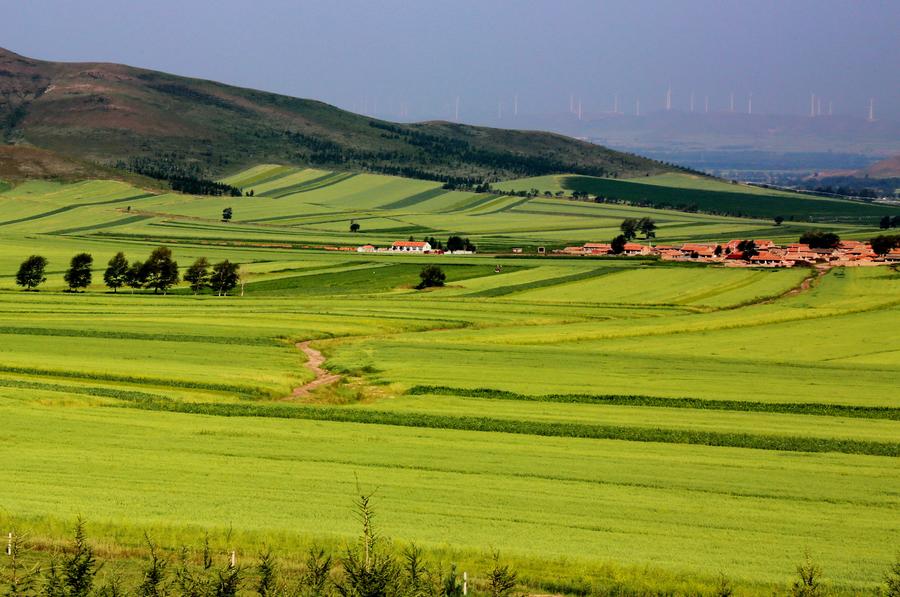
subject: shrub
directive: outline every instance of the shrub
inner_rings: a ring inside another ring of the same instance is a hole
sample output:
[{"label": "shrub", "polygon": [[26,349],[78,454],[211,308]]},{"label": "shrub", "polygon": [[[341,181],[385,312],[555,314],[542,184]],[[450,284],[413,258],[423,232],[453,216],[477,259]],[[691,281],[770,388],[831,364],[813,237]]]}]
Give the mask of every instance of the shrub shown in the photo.
[{"label": "shrub", "polygon": [[419,274],[421,281],[417,288],[421,289],[429,287],[443,287],[446,279],[446,274],[437,265],[428,265],[423,268]]}]

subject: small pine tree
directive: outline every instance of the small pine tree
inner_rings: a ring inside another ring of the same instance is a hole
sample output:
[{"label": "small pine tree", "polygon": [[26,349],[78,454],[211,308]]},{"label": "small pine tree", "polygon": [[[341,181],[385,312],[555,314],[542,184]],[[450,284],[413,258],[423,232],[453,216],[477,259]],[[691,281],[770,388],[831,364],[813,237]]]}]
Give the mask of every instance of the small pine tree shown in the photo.
[{"label": "small pine tree", "polygon": [[129,264],[123,252],[119,252],[108,262],[108,266],[104,273],[104,283],[116,293],[118,288],[126,284],[128,279]]},{"label": "small pine tree", "polygon": [[298,593],[300,597],[323,597],[329,594],[330,575],[333,564],[332,556],[327,554],[324,549],[312,545],[308,550],[304,569],[299,579]]},{"label": "small pine tree", "polygon": [[900,597],[900,554],[898,554],[895,561],[884,577],[884,587],[882,592],[885,597]]},{"label": "small pine tree", "polygon": [[357,515],[363,527],[362,534],[356,546],[347,547],[345,555],[341,561],[345,577],[335,586],[341,597],[386,597],[395,595],[396,583],[398,576],[398,569],[392,556],[381,548],[381,540],[374,527],[374,513],[371,503],[371,495],[360,494],[357,503]]},{"label": "small pine tree", "polygon": [[715,597],[732,597],[734,592],[732,585],[728,577],[723,572],[719,576],[717,584],[714,593]]},{"label": "small pine tree", "polygon": [[463,597],[463,584],[457,572],[456,565],[452,563],[449,572],[442,579],[440,593],[443,597]]},{"label": "small pine tree", "polygon": [[63,577],[63,567],[60,563],[57,554],[52,554],[45,570],[41,591],[41,597],[66,597],[66,590],[65,581]]},{"label": "small pine tree", "polygon": [[793,597],[821,597],[827,593],[821,583],[822,575],[822,568],[813,561],[809,552],[807,551],[803,562],[797,567],[798,578],[792,583],[790,594]]},{"label": "small pine tree", "polygon": [[9,597],[36,597],[38,593],[37,584],[41,568],[37,565],[28,568],[22,560],[28,548],[27,537],[22,536],[14,530],[11,534],[11,538],[9,546],[9,562],[6,568],[0,572],[0,578],[5,586],[6,590],[4,594]]},{"label": "small pine tree", "polygon": [[411,597],[428,597],[435,593],[436,588],[433,585],[431,574],[427,566],[423,561],[423,554],[421,548],[413,544],[405,549],[403,553],[403,581],[404,595]]},{"label": "small pine tree", "polygon": [[261,597],[273,597],[278,594],[277,581],[278,574],[276,558],[268,547],[265,552],[259,552],[257,567],[257,574],[258,578],[255,588],[255,592]]},{"label": "small pine tree", "polygon": [[149,535],[145,534],[145,541],[147,544],[149,552],[149,560],[143,569],[143,579],[137,590],[137,594],[141,597],[165,597],[167,594],[167,568],[168,562],[160,556],[158,546],[152,542]]},{"label": "small pine tree", "polygon": [[493,557],[493,566],[488,578],[488,589],[491,597],[506,597],[511,595],[516,586],[517,578],[517,573],[510,569],[508,565],[500,566],[499,552],[494,552]]},{"label": "small pine tree", "polygon": [[94,552],[87,540],[85,521],[79,517],[76,523],[71,553],[62,560],[63,578],[67,597],[88,597],[92,590],[95,577],[98,569]]},{"label": "small pine tree", "polygon": [[222,216],[222,221],[224,222],[228,222],[232,219],[233,215],[233,211],[231,207],[226,207],[228,208],[223,209]]}]

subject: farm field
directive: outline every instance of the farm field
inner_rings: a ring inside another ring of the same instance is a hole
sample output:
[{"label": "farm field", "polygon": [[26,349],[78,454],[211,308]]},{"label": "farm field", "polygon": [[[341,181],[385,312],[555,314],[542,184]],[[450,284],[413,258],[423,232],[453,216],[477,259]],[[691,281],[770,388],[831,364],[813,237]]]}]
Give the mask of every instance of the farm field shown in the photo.
[{"label": "farm field", "polygon": [[831,199],[756,187],[743,184],[734,184],[688,174],[669,173],[630,179],[612,179],[583,176],[556,175],[521,179],[501,183],[496,186],[504,191],[527,191],[533,189],[568,195],[575,191],[655,207],[684,209],[689,207],[702,212],[768,219],[780,216],[791,222],[821,221],[820,222],[873,225],[884,215],[897,215],[900,211],[896,206],[877,205],[854,201]]},{"label": "farm field", "polygon": [[[338,547],[359,532],[350,512],[357,485],[375,492],[380,530],[402,545],[413,540],[434,557],[482,571],[497,548],[533,592],[709,592],[724,572],[742,594],[782,592],[808,549],[836,594],[868,591],[878,585],[900,547],[900,348],[895,330],[900,310],[900,273],[889,267],[813,271],[702,267],[643,259],[562,259],[490,254],[513,247],[559,246],[613,237],[622,218],[654,214],[660,242],[758,237],[793,240],[813,225],[856,239],[878,234],[863,222],[792,224],[574,201],[446,191],[435,182],[262,165],[224,179],[255,197],[204,197],[150,193],[121,182],[22,183],[0,194],[0,340],[0,477],[14,481],[0,496],[0,532],[17,525],[41,540],[57,540],[80,514],[87,516],[91,534],[112,553],[140,548],[146,530],[169,550],[196,540],[205,530],[230,538],[242,559],[251,560],[265,543],[292,558],[313,542]],[[182,270],[198,257],[238,262],[244,283],[233,296],[193,295],[184,283],[164,296],[146,290],[110,292],[102,285],[102,268],[117,251],[140,260],[161,243],[171,247]],[[461,233],[479,245],[479,255],[389,255],[309,249],[318,245],[354,246]],[[297,398],[291,392],[315,378],[295,344],[307,340],[326,357],[325,366],[344,379]],[[64,293],[63,271],[73,253],[94,254],[94,283],[83,293]],[[14,274],[21,260],[34,252],[48,257],[47,281],[38,293],[17,290]],[[448,277],[444,288],[417,290],[418,273],[425,264],[438,264]],[[230,205],[235,218],[224,224],[219,215]]]}]

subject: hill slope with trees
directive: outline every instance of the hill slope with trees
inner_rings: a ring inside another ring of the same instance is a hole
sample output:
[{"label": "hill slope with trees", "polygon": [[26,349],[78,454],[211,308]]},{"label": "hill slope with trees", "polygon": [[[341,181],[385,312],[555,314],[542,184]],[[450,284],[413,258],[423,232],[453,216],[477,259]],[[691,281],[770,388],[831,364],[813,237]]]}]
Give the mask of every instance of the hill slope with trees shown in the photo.
[{"label": "hill slope with trees", "polygon": [[651,160],[619,152],[557,134],[476,127],[446,122],[397,124],[355,114],[315,100],[302,99],[116,64],[51,62],[31,59],[0,48],[0,136],[5,144],[26,144],[109,165],[138,158],[199,165],[210,176],[264,162],[311,165],[333,169],[364,170],[464,184],[480,181],[565,172],[597,176],[631,177],[664,172],[673,168]]}]

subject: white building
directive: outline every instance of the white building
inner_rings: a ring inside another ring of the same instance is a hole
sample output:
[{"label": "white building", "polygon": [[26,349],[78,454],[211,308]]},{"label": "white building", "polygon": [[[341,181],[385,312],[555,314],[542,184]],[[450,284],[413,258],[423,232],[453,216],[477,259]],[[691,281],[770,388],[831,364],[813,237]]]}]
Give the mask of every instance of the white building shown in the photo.
[{"label": "white building", "polygon": [[416,252],[421,253],[430,252],[432,249],[430,243],[417,241],[395,241],[391,246],[390,251],[395,252]]}]

